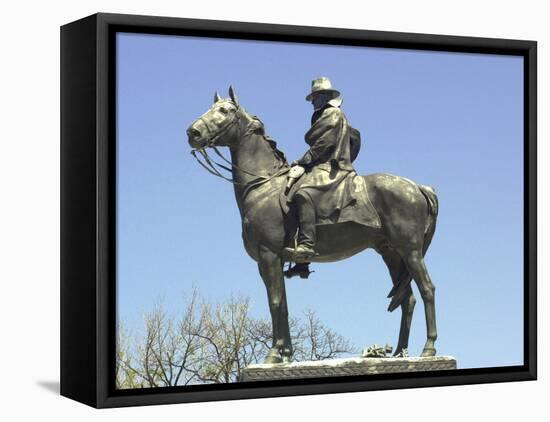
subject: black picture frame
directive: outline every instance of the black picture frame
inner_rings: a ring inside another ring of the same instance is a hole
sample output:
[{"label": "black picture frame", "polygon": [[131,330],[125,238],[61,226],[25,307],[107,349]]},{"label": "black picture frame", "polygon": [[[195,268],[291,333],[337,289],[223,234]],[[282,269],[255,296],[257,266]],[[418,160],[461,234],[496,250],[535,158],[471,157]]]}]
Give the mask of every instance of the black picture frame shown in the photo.
[{"label": "black picture frame", "polygon": [[[533,380],[537,377],[536,226],[537,44],[533,41],[464,37],[220,21],[99,13],[61,27],[61,395],[98,408],[329,393]],[[241,39],[459,52],[471,52],[522,56],[524,60],[524,366],[518,366],[395,374],[244,383],[128,390],[114,389],[116,284],[115,227],[116,196],[114,179],[116,170],[115,150],[115,36],[116,32],[202,36]]]}]

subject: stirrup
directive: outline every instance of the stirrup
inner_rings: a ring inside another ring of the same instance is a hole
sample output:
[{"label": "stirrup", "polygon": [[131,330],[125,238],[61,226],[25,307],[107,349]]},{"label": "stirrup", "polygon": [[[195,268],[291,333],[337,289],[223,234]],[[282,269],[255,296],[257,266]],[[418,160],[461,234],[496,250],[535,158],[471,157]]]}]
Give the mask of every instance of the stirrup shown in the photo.
[{"label": "stirrup", "polygon": [[287,247],[285,249],[285,253],[292,257],[292,260],[297,263],[298,263],[313,257],[316,253],[312,248],[304,247],[303,245],[299,245],[295,248]]}]

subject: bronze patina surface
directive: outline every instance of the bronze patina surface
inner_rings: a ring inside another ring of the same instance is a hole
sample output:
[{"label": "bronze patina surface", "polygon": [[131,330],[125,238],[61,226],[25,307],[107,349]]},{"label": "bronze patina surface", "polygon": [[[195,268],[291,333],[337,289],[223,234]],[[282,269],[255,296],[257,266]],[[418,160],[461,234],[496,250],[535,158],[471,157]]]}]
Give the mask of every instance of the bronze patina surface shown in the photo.
[{"label": "bronze patina surface", "polygon": [[[390,294],[389,311],[400,307],[402,312],[399,339],[394,352],[395,356],[406,356],[413,313],[416,301],[410,283],[415,280],[424,303],[427,337],[421,356],[428,357],[436,355],[435,342],[437,337],[434,288],[424,261],[424,256],[435,232],[438,209],[437,196],[431,187],[416,183],[406,178],[384,173],[356,176],[351,163],[359,150],[360,142],[359,132],[351,127],[340,107],[342,98],[325,77],[313,81],[312,92],[308,96],[314,107],[312,126],[305,138],[309,148],[302,158],[289,165],[284,154],[266,133],[263,124],[241,106],[233,88],[229,90],[230,98],[222,98],[216,93],[211,108],[189,126],[187,131],[189,143],[195,156],[208,171],[233,183],[242,223],[242,236],[246,251],[258,264],[259,272],[266,286],[272,320],[273,345],[264,363],[291,362],[292,353],[283,265],[287,262],[333,262],[348,258],[371,247],[381,255],[388,268],[393,284]],[[301,183],[289,198],[289,174],[291,166],[303,166],[306,172],[295,184]],[[231,158],[223,165],[214,160],[206,151],[219,152],[217,147],[229,147]],[[300,267],[299,275],[306,277],[309,273],[306,267]],[[341,184],[351,180],[355,181],[340,192]],[[231,171],[231,178],[221,174],[222,168]],[[328,214],[334,209],[334,216],[319,215],[319,209]],[[344,222],[339,218],[345,214],[349,215]]]}]

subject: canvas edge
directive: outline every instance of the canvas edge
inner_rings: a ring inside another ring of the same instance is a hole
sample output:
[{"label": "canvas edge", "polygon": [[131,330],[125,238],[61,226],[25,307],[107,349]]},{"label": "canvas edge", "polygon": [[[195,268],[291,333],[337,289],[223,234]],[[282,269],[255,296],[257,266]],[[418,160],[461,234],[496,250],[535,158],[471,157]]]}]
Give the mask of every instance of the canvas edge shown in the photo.
[{"label": "canvas edge", "polygon": [[[90,388],[79,390],[68,389],[66,372],[72,366],[62,362],[62,394],[96,407],[109,407],[268,397],[393,389],[532,380],[536,378],[536,143],[536,41],[513,40],[419,34],[235,22],[100,13],[81,20],[79,25],[94,19],[96,26],[95,40],[97,48],[95,65],[91,71],[95,72],[96,87],[94,109],[97,114],[94,140],[97,150],[96,175],[96,247],[96,295],[93,299],[95,330],[95,359],[88,360],[95,373],[95,379],[90,381],[95,388],[95,397],[90,396]],[[345,382],[323,379],[319,379],[317,384],[304,385],[298,382],[293,385],[254,385],[241,388],[186,392],[174,388],[173,392],[159,391],[120,395],[113,392],[113,371],[110,362],[113,358],[114,336],[113,318],[114,294],[114,265],[113,218],[114,182],[109,178],[113,175],[114,155],[113,137],[114,131],[113,52],[111,46],[113,31],[124,29],[146,30],[150,33],[177,33],[181,31],[193,31],[210,35],[212,34],[275,39],[327,43],[343,43],[350,42],[394,48],[408,48],[453,51],[465,51],[523,55],[526,61],[526,138],[525,175],[527,208],[526,219],[526,234],[525,363],[524,367],[489,368],[485,371],[458,370],[458,374],[395,379],[373,379]],[[74,304],[68,306],[71,296],[63,293],[69,281],[62,271],[62,328],[64,316]],[[62,107],[62,159],[68,160],[69,150],[63,148],[63,128],[69,120]],[[61,262],[74,258],[75,252],[67,249],[62,239]],[[68,353],[67,333],[62,330],[62,355]],[[91,340],[79,337],[69,342],[73,345],[88,344]],[[64,222],[62,204],[62,231],[72,226],[75,222]],[[90,134],[82,134],[89,143]],[[62,195],[67,200],[67,191],[62,190]],[[74,24],[62,26],[62,39],[64,29]],[[62,172],[62,183],[68,174]],[[62,93],[64,75],[62,62]],[[89,322],[90,315],[86,315],[85,320]]]},{"label": "canvas edge", "polygon": [[60,152],[61,156],[60,183],[61,200],[60,207],[60,394],[92,406],[97,404],[96,388],[97,378],[97,356],[95,335],[97,310],[95,298],[97,292],[96,279],[96,123],[96,16],[91,16],[64,26],[60,30],[61,66]]}]

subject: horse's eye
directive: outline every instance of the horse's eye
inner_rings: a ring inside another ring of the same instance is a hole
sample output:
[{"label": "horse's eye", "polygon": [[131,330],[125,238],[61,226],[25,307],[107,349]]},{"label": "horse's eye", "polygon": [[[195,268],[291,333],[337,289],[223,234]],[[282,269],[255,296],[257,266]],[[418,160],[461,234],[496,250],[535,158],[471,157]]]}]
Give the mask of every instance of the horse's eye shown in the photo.
[{"label": "horse's eye", "polygon": [[226,108],[222,107],[220,107],[219,110],[222,114],[227,114],[228,112],[228,110]]}]

